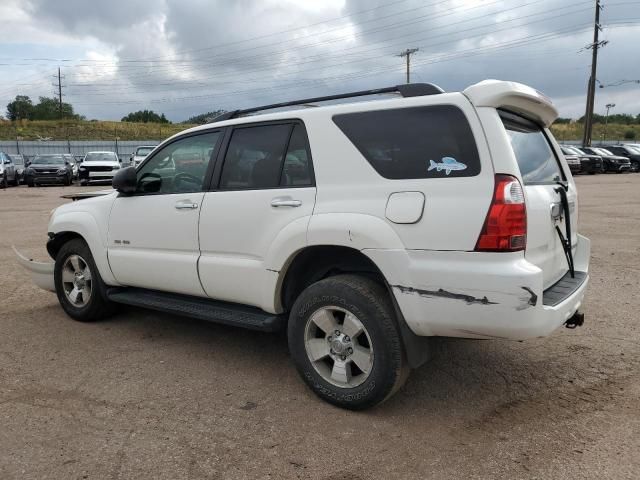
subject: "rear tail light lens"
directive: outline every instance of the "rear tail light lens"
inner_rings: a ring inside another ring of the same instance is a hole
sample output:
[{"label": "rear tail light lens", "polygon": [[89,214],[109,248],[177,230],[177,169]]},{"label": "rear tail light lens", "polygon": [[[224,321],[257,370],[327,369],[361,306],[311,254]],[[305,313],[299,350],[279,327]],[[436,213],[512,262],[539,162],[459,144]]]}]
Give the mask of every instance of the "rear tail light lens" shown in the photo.
[{"label": "rear tail light lens", "polygon": [[526,212],[523,189],[517,178],[509,175],[496,175],[494,195],[486,219],[475,248],[476,251],[508,252],[525,250],[526,246],[526,233],[527,229]]}]

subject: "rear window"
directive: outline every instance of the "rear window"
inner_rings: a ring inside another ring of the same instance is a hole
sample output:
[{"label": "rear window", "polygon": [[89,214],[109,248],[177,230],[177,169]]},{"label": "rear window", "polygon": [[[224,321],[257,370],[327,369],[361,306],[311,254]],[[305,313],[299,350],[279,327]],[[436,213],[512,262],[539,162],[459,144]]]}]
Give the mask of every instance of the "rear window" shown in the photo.
[{"label": "rear window", "polygon": [[499,113],[507,133],[523,179],[524,184],[554,183],[563,180],[563,174],[557,159],[542,128],[533,122],[517,115],[506,112]]},{"label": "rear window", "polygon": [[472,131],[464,114],[459,108],[449,105],[371,111],[337,115],[332,118],[335,123],[379,174],[388,179],[414,179],[476,176],[480,171],[480,161]]}]

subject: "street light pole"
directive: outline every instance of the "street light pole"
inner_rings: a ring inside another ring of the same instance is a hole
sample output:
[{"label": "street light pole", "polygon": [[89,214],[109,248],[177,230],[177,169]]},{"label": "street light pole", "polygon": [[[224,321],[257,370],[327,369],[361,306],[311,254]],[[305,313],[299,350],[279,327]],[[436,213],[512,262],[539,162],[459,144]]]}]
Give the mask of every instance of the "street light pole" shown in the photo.
[{"label": "street light pole", "polygon": [[606,141],[606,138],[608,122],[609,110],[614,107],[617,106],[613,103],[608,103],[610,104],[606,104],[606,108],[605,125],[603,137],[603,145]]}]

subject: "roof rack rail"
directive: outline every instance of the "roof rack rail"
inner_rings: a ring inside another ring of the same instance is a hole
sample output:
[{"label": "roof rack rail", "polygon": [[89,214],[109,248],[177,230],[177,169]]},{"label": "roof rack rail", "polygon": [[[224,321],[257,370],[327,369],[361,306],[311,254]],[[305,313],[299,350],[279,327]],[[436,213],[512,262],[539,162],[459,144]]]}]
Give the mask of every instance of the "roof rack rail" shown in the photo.
[{"label": "roof rack rail", "polygon": [[317,102],[372,95],[390,93],[398,93],[403,97],[411,97],[431,95],[444,93],[444,90],[436,85],[428,83],[412,83],[383,88],[359,91],[319,97],[315,97],[267,105],[245,109],[226,112],[214,118],[212,122],[217,122],[232,119],[244,115],[261,111],[291,106],[310,104]]}]

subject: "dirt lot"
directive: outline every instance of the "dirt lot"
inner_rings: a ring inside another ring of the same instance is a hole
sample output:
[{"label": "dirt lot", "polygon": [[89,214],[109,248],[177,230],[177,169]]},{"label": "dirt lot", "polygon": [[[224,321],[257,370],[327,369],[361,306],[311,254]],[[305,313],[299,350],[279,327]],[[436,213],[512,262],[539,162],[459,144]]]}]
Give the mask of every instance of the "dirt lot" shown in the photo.
[{"label": "dirt lot", "polygon": [[175,479],[188,478],[307,478],[333,480],[380,478],[638,478],[640,474],[640,296],[636,293],[640,279],[640,174],[578,177],[581,198],[580,231],[592,239],[592,281],[584,309],[587,323],[580,330],[559,330],[549,338],[523,342],[440,339],[436,359],[413,373],[403,390],[384,405],[363,413],[346,412],[319,401],[299,380],[290,362],[284,337],[247,331],[131,309],[110,320],[93,324],[79,324],[65,317],[54,295],[36,289],[14,260],[10,246],[15,243],[35,258],[45,259],[46,226],[50,210],[64,201],[58,197],[74,188],[11,188],[0,193],[0,479],[134,478]]}]

